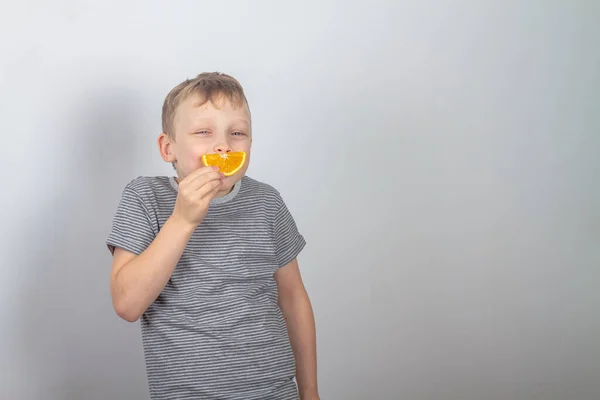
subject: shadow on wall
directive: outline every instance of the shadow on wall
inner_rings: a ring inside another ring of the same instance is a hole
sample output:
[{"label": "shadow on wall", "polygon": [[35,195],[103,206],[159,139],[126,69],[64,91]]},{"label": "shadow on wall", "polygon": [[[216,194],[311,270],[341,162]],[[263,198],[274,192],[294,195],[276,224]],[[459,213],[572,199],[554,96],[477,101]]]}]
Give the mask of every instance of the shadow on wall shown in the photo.
[{"label": "shadow on wall", "polygon": [[132,159],[135,151],[136,109],[135,93],[118,90],[108,92],[89,89],[72,103],[77,105],[64,113],[65,141],[58,144],[58,154],[53,156],[53,162],[60,163],[59,176],[54,176],[53,193],[46,196],[51,201],[41,204],[41,218],[26,225],[23,230],[27,234],[22,243],[31,243],[34,250],[20,257],[30,277],[26,283],[19,304],[17,327],[22,347],[19,352],[25,359],[21,360],[26,369],[28,382],[23,382],[36,399],[65,400],[148,399],[147,389],[138,324],[130,324],[120,320],[112,310],[109,288],[110,254],[104,245],[123,186],[134,177]]}]

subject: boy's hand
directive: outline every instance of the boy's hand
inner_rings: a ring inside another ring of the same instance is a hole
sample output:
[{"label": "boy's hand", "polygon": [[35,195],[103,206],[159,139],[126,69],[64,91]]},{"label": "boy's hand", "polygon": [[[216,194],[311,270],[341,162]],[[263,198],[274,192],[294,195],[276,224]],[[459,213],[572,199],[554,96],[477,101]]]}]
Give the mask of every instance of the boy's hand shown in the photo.
[{"label": "boy's hand", "polygon": [[194,227],[202,223],[207,213],[211,201],[219,191],[224,175],[215,168],[211,167],[202,167],[192,173],[180,181],[175,205],[173,213],[174,217]]}]

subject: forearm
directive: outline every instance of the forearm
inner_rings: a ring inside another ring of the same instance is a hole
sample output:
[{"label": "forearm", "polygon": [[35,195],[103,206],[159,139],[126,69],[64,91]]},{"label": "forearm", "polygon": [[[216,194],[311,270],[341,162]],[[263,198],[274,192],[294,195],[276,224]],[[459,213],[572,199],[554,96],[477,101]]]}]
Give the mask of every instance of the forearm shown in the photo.
[{"label": "forearm", "polygon": [[166,222],[153,241],[146,250],[123,265],[114,276],[112,283],[113,302],[117,312],[122,318],[133,322],[139,318],[159,295],[169,280],[194,230],[193,226],[171,217]]},{"label": "forearm", "polygon": [[308,296],[306,291],[302,290],[297,293],[282,301],[282,311],[285,317],[291,344],[296,361],[296,378],[300,393],[302,399],[307,398],[318,398],[316,342],[316,331],[313,310]]}]

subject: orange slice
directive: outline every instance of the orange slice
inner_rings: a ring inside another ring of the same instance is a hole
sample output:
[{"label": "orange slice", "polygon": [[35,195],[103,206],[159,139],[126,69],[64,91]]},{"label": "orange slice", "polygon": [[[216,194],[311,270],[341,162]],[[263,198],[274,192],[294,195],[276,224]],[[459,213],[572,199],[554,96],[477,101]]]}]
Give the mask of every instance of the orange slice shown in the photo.
[{"label": "orange slice", "polygon": [[226,153],[206,154],[202,156],[202,161],[205,166],[217,166],[222,173],[226,176],[231,176],[238,172],[243,166],[246,161],[246,152],[229,152],[231,153]]}]

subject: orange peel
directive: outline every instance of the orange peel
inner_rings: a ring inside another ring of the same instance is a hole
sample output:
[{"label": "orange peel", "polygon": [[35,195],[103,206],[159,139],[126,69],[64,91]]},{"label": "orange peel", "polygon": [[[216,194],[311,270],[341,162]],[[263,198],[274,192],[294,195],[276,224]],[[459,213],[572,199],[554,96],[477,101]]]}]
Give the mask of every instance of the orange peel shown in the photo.
[{"label": "orange peel", "polygon": [[202,156],[202,161],[205,166],[214,166],[218,167],[220,171],[226,176],[231,176],[238,172],[244,165],[246,161],[247,155],[245,152],[231,152],[227,153],[222,153],[206,154]]}]

